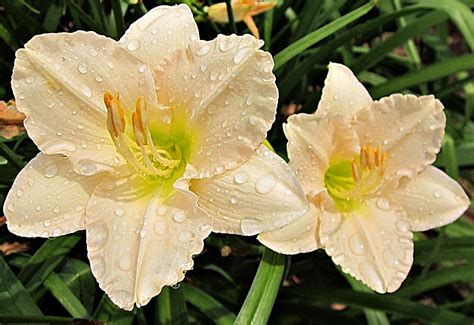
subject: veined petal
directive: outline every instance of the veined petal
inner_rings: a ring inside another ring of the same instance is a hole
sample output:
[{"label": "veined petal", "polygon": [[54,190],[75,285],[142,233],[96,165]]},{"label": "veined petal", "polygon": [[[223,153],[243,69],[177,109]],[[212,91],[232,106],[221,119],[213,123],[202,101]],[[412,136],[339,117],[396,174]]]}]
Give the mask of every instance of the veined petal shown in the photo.
[{"label": "veined petal", "polygon": [[308,207],[304,194],[294,174],[284,160],[269,150],[262,144],[251,159],[241,166],[211,178],[191,180],[190,190],[198,196],[198,205],[208,212],[212,220],[212,230],[216,232],[252,235],[280,228],[292,222],[303,215],[307,211]]},{"label": "veined petal", "polygon": [[341,214],[330,208],[320,214],[320,240],[326,251],[332,258],[335,263],[341,266],[343,271],[360,280],[378,293],[392,292],[399,288],[409,271],[413,260],[413,247],[412,236],[405,212],[400,207],[390,206],[386,198],[369,199],[360,210],[345,214]]},{"label": "veined petal", "polygon": [[175,51],[181,49],[185,49],[191,41],[199,40],[199,32],[192,13],[189,7],[184,4],[175,6],[157,6],[150,11],[131,25],[119,42],[126,49],[149,65],[153,69],[163,60]]},{"label": "veined petal", "polygon": [[470,204],[469,199],[459,184],[443,172],[435,167],[431,166],[427,166],[425,170],[418,174],[415,179],[407,183],[405,187],[392,193],[394,202],[405,210],[412,230],[417,231],[425,231],[437,227],[443,226],[454,221],[464,213]]},{"label": "veined petal", "polygon": [[404,177],[413,178],[427,166],[433,163],[441,146],[446,121],[442,103],[431,95],[418,97],[411,95],[395,94],[384,98],[363,109],[356,114],[353,125],[359,135],[361,146],[369,146],[380,147],[382,152],[387,152],[385,181],[398,181]]},{"label": "veined petal", "polygon": [[89,32],[78,31],[74,33],[44,34],[33,37],[23,48],[17,51],[12,81],[12,86],[18,109],[27,115],[25,125],[29,135],[44,154],[65,154],[71,161],[76,172],[86,175],[90,175],[106,170],[110,170],[124,163],[123,157],[118,154],[107,130],[106,121],[106,109],[103,98],[105,92],[119,92],[125,107],[133,108],[137,97],[142,96],[152,103],[156,103],[156,98],[152,74],[144,63],[118,46],[114,40]]},{"label": "veined petal", "polygon": [[147,304],[149,300],[160,292],[163,286],[175,284],[184,279],[184,273],[193,267],[192,256],[201,252],[203,248],[203,239],[207,237],[211,230],[209,217],[196,205],[196,197],[190,192],[178,190],[167,198],[160,197],[160,189],[134,174],[128,178],[115,178],[108,175],[95,191],[87,208],[86,225],[88,256],[91,263],[91,269],[99,284],[115,304],[124,309],[131,310],[135,303],[138,307]]},{"label": "veined petal", "polygon": [[286,136],[289,141],[287,146],[290,165],[297,175],[306,194],[316,194],[325,189],[324,184],[324,175],[331,161],[338,160],[352,160],[354,156],[359,153],[359,145],[357,135],[352,128],[348,119],[341,116],[335,115],[330,118],[322,118],[314,114],[308,114],[300,113],[289,117],[287,125],[284,125],[284,131]]},{"label": "veined petal", "polygon": [[208,42],[202,41],[192,42],[187,50],[178,51],[161,65],[161,69],[156,73],[158,98],[160,102],[173,108],[176,120],[184,115],[190,122],[190,131],[195,137],[194,148],[189,161],[196,169],[200,177],[208,177],[236,167],[249,159],[264,138],[274,120],[278,94],[274,75],[272,74],[273,60],[269,53],[258,50],[264,43],[249,35],[241,36],[232,35],[228,36],[219,35],[216,39]]},{"label": "veined petal", "polygon": [[48,156],[40,153],[28,163],[26,167],[19,173],[6,199],[4,211],[7,218],[7,225],[9,230],[16,235],[27,237],[55,237],[84,229],[85,209],[94,189],[102,179],[104,175],[83,176],[74,172],[70,163],[67,158],[59,155]]},{"label": "veined petal", "polygon": [[349,68],[341,64],[334,63],[330,63],[328,67],[328,72],[322,92],[322,96],[315,114],[321,116],[328,114],[339,114],[344,116],[350,118],[358,111],[363,108],[372,103],[372,99],[365,87],[360,83]]},{"label": "veined petal", "polygon": [[311,252],[321,247],[319,240],[319,215],[320,211],[314,204],[310,203],[310,209],[300,218],[284,227],[276,230],[259,234],[257,238],[262,244],[279,253],[286,254],[295,254]]}]

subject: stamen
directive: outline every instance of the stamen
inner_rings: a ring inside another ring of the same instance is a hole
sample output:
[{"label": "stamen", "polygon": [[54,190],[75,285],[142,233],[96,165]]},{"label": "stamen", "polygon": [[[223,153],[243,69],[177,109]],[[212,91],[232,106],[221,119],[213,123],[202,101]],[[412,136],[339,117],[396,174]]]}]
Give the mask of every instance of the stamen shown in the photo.
[{"label": "stamen", "polygon": [[351,164],[352,171],[352,175],[355,182],[359,181],[360,177],[360,175],[359,168],[355,160],[353,160]]}]

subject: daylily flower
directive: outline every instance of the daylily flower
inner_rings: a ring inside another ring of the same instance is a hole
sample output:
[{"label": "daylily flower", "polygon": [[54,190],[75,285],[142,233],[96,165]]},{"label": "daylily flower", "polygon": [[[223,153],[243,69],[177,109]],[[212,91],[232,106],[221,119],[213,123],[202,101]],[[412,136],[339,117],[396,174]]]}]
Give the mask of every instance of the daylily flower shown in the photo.
[{"label": "daylily flower", "polygon": [[442,171],[430,165],[439,151],[445,128],[445,116],[441,102],[432,96],[420,96],[395,94],[375,101],[347,67],[339,64],[329,64],[329,71],[316,114],[296,114],[289,118],[284,130],[288,140],[288,153],[291,167],[296,171],[311,206],[310,211],[303,217],[282,229],[258,235],[260,241],[277,252],[288,254],[296,254],[323,248],[342,269],[380,293],[395,291],[406,277],[413,262],[412,231],[423,231],[448,224],[457,219],[468,207],[469,201],[462,188]]},{"label": "daylily flower", "polygon": [[185,5],[156,7],[132,25],[119,42],[90,32],[47,34],[36,36],[17,52],[12,83],[19,110],[26,114],[25,124],[29,135],[42,151],[19,174],[6,200],[5,207],[9,230],[16,234],[31,237],[55,237],[82,229],[86,230],[88,256],[92,271],[100,286],[118,306],[128,310],[146,303],[166,285],[176,284],[193,265],[192,256],[203,250],[203,241],[212,231],[248,235],[280,228],[306,213],[307,205],[303,192],[290,168],[284,161],[261,144],[274,119],[278,95],[272,70],[273,62],[270,54],[259,50],[263,43],[251,36],[219,36],[211,41],[201,41],[190,9]]},{"label": "daylily flower", "polygon": [[[253,16],[260,14],[272,9],[277,3],[273,1],[269,2],[258,0],[232,0],[231,4],[235,22],[243,21],[247,26],[252,34],[257,38],[260,38],[258,29],[253,19]],[[208,17],[212,20],[219,23],[228,23],[229,19],[227,11],[227,7],[225,1],[211,5],[208,9]]]}]

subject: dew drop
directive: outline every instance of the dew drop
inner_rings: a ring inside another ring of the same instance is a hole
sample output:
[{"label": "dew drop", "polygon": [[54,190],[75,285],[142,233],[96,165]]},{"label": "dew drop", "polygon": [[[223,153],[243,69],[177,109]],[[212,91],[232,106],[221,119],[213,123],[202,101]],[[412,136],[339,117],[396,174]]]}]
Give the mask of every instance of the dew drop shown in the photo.
[{"label": "dew drop", "polygon": [[7,206],[7,210],[11,212],[15,211],[14,210],[14,205],[12,204],[10,204]]},{"label": "dew drop", "polygon": [[108,229],[105,223],[101,222],[97,222],[88,227],[87,240],[87,242],[88,250],[93,251],[100,249],[104,246],[108,236]]},{"label": "dew drop", "polygon": [[60,228],[57,228],[53,229],[52,233],[51,233],[53,237],[56,237],[61,235],[62,234],[62,230]]},{"label": "dew drop", "polygon": [[258,220],[248,219],[243,219],[240,224],[241,230],[243,235],[250,236],[259,233],[261,230],[261,224]]},{"label": "dew drop", "polygon": [[52,211],[57,214],[58,214],[61,210],[59,206],[55,206]]},{"label": "dew drop", "polygon": [[98,53],[95,49],[91,48],[90,50],[89,48],[89,54],[94,57],[98,55]]},{"label": "dew drop", "polygon": [[245,48],[239,49],[235,54],[233,60],[235,64],[239,64],[248,56],[250,52],[250,48],[246,47]]},{"label": "dew drop", "polygon": [[248,175],[246,173],[242,172],[238,172],[234,177],[234,182],[237,184],[244,184],[248,179]]},{"label": "dew drop", "polygon": [[125,212],[123,208],[118,207],[117,206],[114,210],[115,215],[121,217],[119,216],[123,216]]},{"label": "dew drop", "polygon": [[18,198],[22,197],[24,195],[24,191],[20,189],[18,191],[17,189],[16,195]]},{"label": "dew drop", "polygon": [[164,235],[166,231],[166,222],[163,220],[158,220],[153,226],[153,228],[156,234],[160,235]]},{"label": "dew drop", "polygon": [[127,49],[130,51],[134,51],[138,50],[140,46],[140,42],[136,39],[132,40],[130,40],[127,45]]},{"label": "dew drop", "polygon": [[354,235],[350,237],[349,242],[349,246],[353,253],[357,255],[363,255],[366,247],[365,242],[358,234],[354,234]]},{"label": "dew drop", "polygon": [[178,238],[179,241],[185,243],[185,242],[189,242],[191,240],[193,236],[191,232],[187,230],[184,230],[179,233]]},{"label": "dew drop", "polygon": [[387,199],[383,198],[378,198],[376,202],[377,207],[383,210],[387,210],[386,211],[390,209],[390,204]]},{"label": "dew drop", "polygon": [[205,55],[209,52],[210,48],[209,45],[205,44],[202,45],[196,49],[196,54],[197,56],[201,56]]},{"label": "dew drop", "polygon": [[31,84],[34,82],[35,78],[31,76],[30,76],[26,78],[26,83]]},{"label": "dew drop", "polygon": [[48,219],[44,221],[43,224],[44,227],[50,227],[51,225],[51,220]]},{"label": "dew drop", "polygon": [[439,191],[435,191],[433,194],[434,197],[437,198],[441,198],[441,193]]},{"label": "dew drop", "polygon": [[258,178],[255,185],[256,189],[257,192],[261,194],[266,194],[270,192],[274,187],[276,183],[275,178],[271,175],[265,175]]},{"label": "dew drop", "polygon": [[88,66],[84,63],[82,63],[78,65],[78,69],[81,74],[86,74],[88,71]]},{"label": "dew drop", "polygon": [[173,220],[176,222],[181,223],[185,221],[186,217],[184,211],[180,210],[176,212],[175,212],[173,216]]},{"label": "dew drop", "polygon": [[230,200],[230,203],[235,205],[237,202],[237,200],[235,196],[231,196],[229,202]]},{"label": "dew drop", "polygon": [[410,226],[407,222],[402,220],[398,220],[396,223],[396,227],[400,232],[405,233],[409,232],[410,230]]},{"label": "dew drop", "polygon": [[143,64],[138,67],[138,71],[141,73],[145,73],[143,72],[147,71],[147,65]]},{"label": "dew drop", "polygon": [[92,89],[88,86],[84,84],[83,83],[80,87],[80,91],[87,97],[92,97]]},{"label": "dew drop", "polygon": [[58,168],[56,164],[49,164],[45,169],[44,176],[48,178],[51,178],[57,175],[58,169]]}]

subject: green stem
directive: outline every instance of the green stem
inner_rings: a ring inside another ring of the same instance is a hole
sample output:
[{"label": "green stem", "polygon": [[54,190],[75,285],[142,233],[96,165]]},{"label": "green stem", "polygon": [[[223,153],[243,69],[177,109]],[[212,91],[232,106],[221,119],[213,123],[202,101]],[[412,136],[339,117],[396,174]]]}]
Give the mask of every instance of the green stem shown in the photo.
[{"label": "green stem", "polygon": [[0,141],[0,152],[3,152],[8,160],[12,162],[16,167],[20,169],[24,167],[24,163],[22,161],[20,156],[19,156],[13,151],[4,143]]},{"label": "green stem", "polygon": [[266,324],[270,316],[276,297],[278,293],[283,276],[286,262],[288,257],[277,253],[267,248],[266,248],[254,279],[243,305],[236,319],[235,324]]},{"label": "green stem", "polygon": [[157,312],[156,319],[158,324],[164,324],[168,325],[175,324],[188,324],[188,318],[186,304],[184,297],[183,289],[180,288],[176,289],[166,286],[162,290],[156,301],[157,305],[155,311]]},{"label": "green stem", "polygon": [[231,1],[232,0],[226,0],[227,14],[228,14],[229,24],[233,33],[237,34],[237,31],[235,22],[232,8]]},{"label": "green stem", "polygon": [[111,3],[112,5],[112,9],[114,16],[116,26],[117,38],[119,38],[124,34],[125,30],[125,24],[120,0],[112,0]]}]

